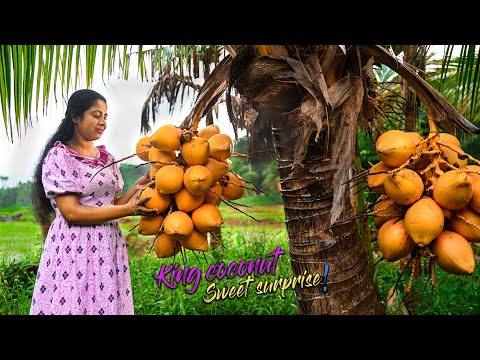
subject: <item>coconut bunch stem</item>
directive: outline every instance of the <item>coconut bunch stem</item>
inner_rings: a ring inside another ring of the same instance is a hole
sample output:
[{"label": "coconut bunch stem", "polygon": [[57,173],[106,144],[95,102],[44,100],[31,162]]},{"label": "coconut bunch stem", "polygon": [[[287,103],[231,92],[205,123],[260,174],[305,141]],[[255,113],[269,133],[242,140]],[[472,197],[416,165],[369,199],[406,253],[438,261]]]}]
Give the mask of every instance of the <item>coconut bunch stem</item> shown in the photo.
[{"label": "coconut bunch stem", "polygon": [[465,151],[460,151],[457,149],[451,147],[448,143],[444,142],[445,141],[438,140],[437,143],[451,150],[456,152],[459,156],[458,155],[459,159],[464,159],[465,157],[476,163],[478,165],[480,165],[480,161],[469,154],[464,152]]},{"label": "coconut bunch stem", "polygon": [[[409,259],[404,268],[399,275],[393,287],[393,289],[395,290],[397,286],[404,274],[408,269],[410,264],[415,258],[416,254],[415,249],[412,253],[412,257]],[[393,295],[395,291],[394,290],[389,298],[388,296],[387,301],[390,300],[391,296],[394,296]],[[414,270],[414,267],[413,268]]]},{"label": "coconut bunch stem", "polygon": [[228,250],[223,243],[213,232],[209,232],[210,235],[214,237],[219,244],[226,250]]},{"label": "coconut bunch stem", "polygon": [[421,268],[421,258],[426,258],[427,260],[428,266],[425,266],[425,271],[428,275],[425,285],[424,290],[428,283],[428,280],[431,280],[432,292],[432,296],[436,284],[435,269],[435,256],[427,247],[419,251],[415,250],[412,254],[411,259],[407,263],[404,269],[398,279],[397,284],[404,272],[409,268],[411,268],[411,273],[405,290],[405,294],[402,299],[399,303],[400,304],[404,301],[405,297],[409,295],[412,289],[412,286],[415,279],[416,268],[419,263]]},{"label": "coconut bunch stem", "polygon": [[[232,170],[229,170],[229,172],[235,175],[241,180],[248,184],[250,184],[254,186],[256,190],[268,196],[270,195],[259,188],[259,187],[252,182],[249,181],[240,177],[237,173]],[[246,189],[251,190],[255,190],[250,188],[236,184],[233,182],[226,180],[227,183],[230,183],[236,186],[245,188]]]},{"label": "coconut bunch stem", "polygon": [[145,150],[143,151],[137,152],[131,155],[125,157],[121,159],[114,161],[111,163],[101,168],[90,178],[90,182],[92,181],[95,176],[103,170],[113,165],[121,162],[128,159],[141,154],[148,153],[149,150]]},{"label": "coconut bunch stem", "polygon": [[145,185],[138,193],[136,199],[138,200],[145,189],[149,188],[149,187],[153,188],[155,185],[155,181],[151,181]]},{"label": "coconut bunch stem", "polygon": [[262,158],[252,156],[247,154],[244,154],[236,152],[232,152],[231,158],[232,157],[243,157],[251,159],[260,159]]},{"label": "coconut bunch stem", "polygon": [[238,203],[228,199],[221,195],[217,193],[217,192],[210,188],[209,191],[218,196],[223,202],[227,202],[234,205],[238,206],[247,207],[251,207],[250,205],[246,205]]},{"label": "coconut bunch stem", "polygon": [[[435,286],[436,282],[435,273],[435,255],[431,252],[429,247],[425,247],[421,252],[422,257],[428,259],[428,266],[426,272],[427,273],[430,280],[431,280],[432,289],[432,291]],[[426,286],[428,282],[428,278],[425,284],[425,286]]]},{"label": "coconut bunch stem", "polygon": [[386,210],[391,207],[396,206],[396,204],[394,203],[390,203],[390,204],[384,207],[371,212],[367,212],[367,211],[360,213],[352,217],[349,221],[352,220],[354,220],[361,217],[368,216],[375,216],[383,218],[387,218],[389,219],[393,217],[398,217],[398,215],[376,215],[379,213]]},{"label": "coconut bunch stem", "polygon": [[[235,206],[231,204],[232,202],[216,192],[214,190],[210,189],[208,190],[210,191],[216,195],[219,196],[223,203],[224,203],[227,205],[249,217],[258,222],[260,222],[260,220],[258,220],[252,216],[243,211],[239,209]],[[236,204],[239,205],[241,204]],[[241,205],[244,206],[246,205]]]},{"label": "coconut bunch stem", "polygon": [[420,257],[420,253],[418,252],[417,252],[414,257],[413,260],[411,268],[413,268],[412,269],[406,291],[407,294],[410,293],[414,278],[415,272],[416,267]]},{"label": "coconut bunch stem", "polygon": [[170,165],[174,165],[178,166],[180,164],[176,161],[163,162],[159,161],[149,161],[144,163],[139,165],[139,166],[147,164],[155,164]]},{"label": "coconut bunch stem", "polygon": [[403,298],[398,301],[398,306],[395,312],[396,313],[404,300],[410,294],[413,283],[415,279],[415,269],[419,263],[421,267],[421,258],[426,258],[428,265],[425,265],[425,273],[429,275],[425,283],[424,291],[430,279],[432,290],[432,295],[436,284],[435,267],[435,256],[427,247],[418,252],[418,248],[414,249],[411,257],[407,262],[397,279],[393,288],[392,289],[391,294],[387,298],[388,302],[395,292],[395,290],[404,274],[408,269],[411,269],[411,273],[405,290],[405,294],[401,297]]},{"label": "coconut bunch stem", "polygon": [[127,231],[131,232],[132,231],[140,225],[140,223],[137,224]]},{"label": "coconut bunch stem", "polygon": [[468,224],[473,227],[479,231],[480,231],[480,226],[477,225],[473,223],[463,216],[457,213],[456,212],[455,216],[460,219],[464,221]]}]

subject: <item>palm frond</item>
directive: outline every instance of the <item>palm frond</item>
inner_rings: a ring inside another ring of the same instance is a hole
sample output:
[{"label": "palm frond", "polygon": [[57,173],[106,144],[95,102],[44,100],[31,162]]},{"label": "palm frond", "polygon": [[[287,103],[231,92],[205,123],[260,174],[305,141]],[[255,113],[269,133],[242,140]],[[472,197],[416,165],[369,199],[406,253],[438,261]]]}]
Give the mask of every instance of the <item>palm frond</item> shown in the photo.
[{"label": "palm frond", "polygon": [[441,70],[439,76],[439,91],[443,94],[453,88],[456,88],[453,97],[451,93],[447,95],[449,99],[459,110],[461,114],[468,117],[472,123],[480,123],[480,114],[478,111],[477,99],[480,91],[479,81],[480,82],[479,74],[480,70],[480,47],[477,45],[461,45],[460,54],[456,59],[452,57],[454,49],[454,45],[449,45],[445,47],[444,57],[441,63]]},{"label": "palm frond", "polygon": [[11,102],[11,64],[10,66],[11,58],[11,54],[12,48],[9,46],[1,46],[1,54],[2,58],[0,60],[0,75],[1,97],[2,112],[4,121],[4,125],[8,136],[11,138],[13,137],[12,123],[11,118]]},{"label": "palm frond", "polygon": [[406,80],[409,85],[414,89],[425,106],[426,110],[434,116],[438,123],[446,132],[454,132],[454,126],[468,133],[480,133],[480,129],[467,120],[451,103],[426,81],[417,74],[409,67],[404,65],[384,49],[379,46],[369,45],[371,46],[361,46],[360,49],[370,56],[372,56],[378,61],[388,66],[394,70]]},{"label": "palm frond", "polygon": [[[56,100],[59,91],[65,100],[71,91],[76,90],[81,83],[82,69],[85,69],[83,80],[87,87],[92,86],[97,58],[97,45],[1,45],[0,50],[0,93],[1,97],[0,106],[7,137],[12,142],[15,132],[19,138],[24,128],[25,132],[31,124],[31,115],[33,111],[38,112],[40,107],[46,113],[50,96],[54,95]],[[116,62],[116,54],[120,52],[117,45],[104,45],[102,49],[102,79],[104,73],[111,74],[117,66],[124,76],[128,77],[128,70],[123,67],[128,67],[130,55],[127,51],[127,46],[123,47],[123,56],[119,56],[117,65]],[[140,69],[142,76],[147,72],[144,63]]]},{"label": "palm frond", "polygon": [[14,99],[15,121],[15,126],[17,131],[17,135],[20,135],[20,120],[22,104],[22,95],[23,75],[24,77],[23,68],[23,63],[22,58],[23,50],[23,46],[17,46],[13,48],[12,57],[12,63],[14,79],[13,87],[14,93]]},{"label": "palm frond", "polygon": [[38,114],[38,109],[40,92],[42,81],[42,76],[44,73],[44,68],[45,64],[43,56],[44,46],[40,45],[38,49],[38,56],[37,65],[38,63],[37,70],[37,75],[36,80],[37,78],[36,88],[36,92],[35,90],[36,96],[35,102],[36,104],[36,111]]},{"label": "palm frond", "polygon": [[[205,80],[209,78],[212,65],[217,66],[222,58],[222,53],[223,47],[219,45],[175,45],[169,46],[166,45],[162,46],[157,46],[153,49],[144,51],[138,56],[144,58],[148,55],[151,59],[151,69],[152,78],[156,76],[157,78],[156,82],[149,93],[142,109],[141,124],[141,131],[146,134],[151,130],[150,118],[155,125],[156,119],[156,113],[165,99],[169,105],[169,112],[172,113],[177,102],[182,108],[185,95],[190,93],[190,89],[195,92],[199,92],[201,86],[197,80],[201,77]],[[206,115],[209,111],[202,111],[198,113],[200,118]],[[203,73],[199,70],[203,67]],[[211,106],[206,109],[211,110]],[[142,60],[144,64],[147,61]],[[218,100],[217,96],[214,100]]]}]

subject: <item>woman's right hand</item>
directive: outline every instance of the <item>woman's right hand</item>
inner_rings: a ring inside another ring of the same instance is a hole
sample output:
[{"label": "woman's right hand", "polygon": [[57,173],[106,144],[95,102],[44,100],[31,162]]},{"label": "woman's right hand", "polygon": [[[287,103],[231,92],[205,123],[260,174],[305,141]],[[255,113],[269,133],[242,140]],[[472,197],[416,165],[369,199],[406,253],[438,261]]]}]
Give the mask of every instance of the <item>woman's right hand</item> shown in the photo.
[{"label": "woman's right hand", "polygon": [[137,215],[148,216],[157,215],[158,213],[158,209],[153,209],[145,207],[144,204],[152,197],[148,196],[142,199],[137,199],[137,195],[134,195],[125,205],[130,211],[129,210],[130,215]]}]

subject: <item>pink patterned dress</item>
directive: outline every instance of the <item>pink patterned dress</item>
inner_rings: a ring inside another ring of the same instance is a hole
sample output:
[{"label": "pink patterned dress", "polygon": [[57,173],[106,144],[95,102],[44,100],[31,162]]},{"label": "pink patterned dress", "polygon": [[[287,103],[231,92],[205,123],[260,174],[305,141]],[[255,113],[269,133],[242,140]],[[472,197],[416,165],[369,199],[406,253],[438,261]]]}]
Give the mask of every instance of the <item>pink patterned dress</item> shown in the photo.
[{"label": "pink patterned dress", "polygon": [[72,193],[80,194],[80,204],[95,207],[113,205],[115,196],[121,192],[124,184],[121,174],[116,164],[101,171],[90,181],[92,177],[101,167],[114,161],[113,156],[105,150],[105,146],[97,146],[100,156],[94,159],[82,156],[63,144],[57,141],[43,161],[42,179],[46,195],[50,200],[56,216],[51,225],[43,248],[32,299],[30,314],[81,315],[98,315],[109,314],[116,315],[133,314],[134,310],[133,305],[127,248],[117,220],[110,221],[97,225],[79,225],[67,223],[61,214],[55,202],[55,196],[59,194]]}]

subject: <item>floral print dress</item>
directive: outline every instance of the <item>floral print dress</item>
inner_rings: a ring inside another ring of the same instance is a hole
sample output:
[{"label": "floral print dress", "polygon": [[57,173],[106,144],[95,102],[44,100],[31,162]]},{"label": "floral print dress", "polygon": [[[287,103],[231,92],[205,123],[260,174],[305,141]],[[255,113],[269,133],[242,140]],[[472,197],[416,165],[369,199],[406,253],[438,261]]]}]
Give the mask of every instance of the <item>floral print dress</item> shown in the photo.
[{"label": "floral print dress", "polygon": [[55,218],[50,227],[44,243],[29,314],[80,315],[100,315],[109,314],[113,315],[134,314],[127,248],[117,220],[110,221],[97,225],[80,225],[68,223],[61,214],[55,202],[55,196],[68,193],[77,193],[80,197],[80,203],[87,206],[98,207],[114,204],[115,196],[121,192],[124,184],[117,164],[108,167],[93,177],[100,168],[114,161],[113,156],[103,146],[97,146],[100,155],[96,158],[84,157],[60,142],[57,141],[47,154],[43,162],[42,177],[45,192],[55,211]]}]

